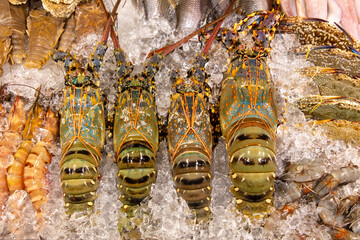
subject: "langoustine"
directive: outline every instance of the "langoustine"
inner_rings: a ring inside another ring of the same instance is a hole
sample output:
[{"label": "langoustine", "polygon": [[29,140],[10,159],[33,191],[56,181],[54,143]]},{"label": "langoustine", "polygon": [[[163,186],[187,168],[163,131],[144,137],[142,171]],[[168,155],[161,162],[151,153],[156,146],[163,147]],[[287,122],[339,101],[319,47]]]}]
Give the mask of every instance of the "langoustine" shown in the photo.
[{"label": "langoustine", "polygon": [[9,58],[9,54],[12,48],[11,41],[11,36],[12,32],[10,27],[8,26],[11,21],[10,9],[9,4],[7,1],[1,1],[0,3],[0,7],[3,11],[0,11],[0,77],[2,74],[2,66],[7,62]]}]

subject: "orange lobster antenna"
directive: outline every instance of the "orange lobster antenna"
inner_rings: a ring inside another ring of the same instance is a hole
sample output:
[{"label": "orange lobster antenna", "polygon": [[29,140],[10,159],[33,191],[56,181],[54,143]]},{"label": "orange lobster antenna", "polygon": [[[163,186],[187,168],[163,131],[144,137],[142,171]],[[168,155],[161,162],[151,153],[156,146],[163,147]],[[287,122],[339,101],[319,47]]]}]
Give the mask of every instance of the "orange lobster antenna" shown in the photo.
[{"label": "orange lobster antenna", "polygon": [[[205,54],[209,51],[210,47],[218,32],[221,26],[225,19],[224,17],[216,26],[214,29],[214,30],[205,46],[203,50],[204,55]],[[232,2],[227,9],[225,13],[225,16],[230,11],[236,2],[236,0],[233,0]]]},{"label": "orange lobster antenna", "polygon": [[102,38],[101,42],[106,43],[109,35],[109,31],[111,31],[111,35],[112,39],[114,36],[116,39],[116,35],[112,26],[114,22],[116,17],[115,17],[117,9],[121,1],[122,0],[117,0],[111,13],[109,17],[109,13],[106,10],[104,5],[102,2],[102,0],[99,0],[100,4],[102,7],[104,11],[106,16],[108,19],[104,34]]}]

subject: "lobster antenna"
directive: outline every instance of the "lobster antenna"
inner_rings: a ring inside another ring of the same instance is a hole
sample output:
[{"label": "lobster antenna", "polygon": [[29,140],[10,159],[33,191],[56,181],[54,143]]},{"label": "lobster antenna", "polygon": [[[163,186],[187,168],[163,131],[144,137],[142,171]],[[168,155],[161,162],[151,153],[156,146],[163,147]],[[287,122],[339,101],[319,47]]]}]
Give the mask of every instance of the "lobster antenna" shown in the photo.
[{"label": "lobster antenna", "polygon": [[[103,10],[105,15],[107,19],[111,16],[110,15],[106,9],[105,4],[104,6],[103,0],[98,0],[98,2]],[[116,33],[112,27],[110,29],[110,34],[113,41],[114,41],[115,37],[116,39],[117,37]]]},{"label": "lobster antenna", "polygon": [[[214,29],[214,30],[205,46],[203,50],[203,53],[206,54],[209,50],[212,43],[218,33],[219,30],[221,26],[225,19],[224,17],[219,23],[218,21],[218,23]],[[226,14],[230,11],[236,2],[236,0],[233,0],[230,4],[225,13]]]},{"label": "lobster antenna", "polygon": [[36,89],[37,91],[37,92],[35,100],[31,108],[30,113],[30,114],[27,119],[25,125],[25,127],[22,133],[22,137],[23,139],[27,139],[30,133],[31,129],[31,122],[34,117],[36,107],[37,109],[38,103],[40,92],[41,86],[40,86]]},{"label": "lobster antenna", "polygon": [[6,83],[3,85],[0,84],[0,95],[1,93],[5,87],[10,86],[24,86],[32,89],[36,91],[34,92],[38,92],[38,96],[40,93],[40,95],[45,96],[45,95],[41,93],[40,88],[41,90],[41,86],[40,86],[37,88],[33,87],[29,85],[18,83]]},{"label": "lobster antenna", "polygon": [[356,42],[350,33],[347,32],[343,27],[338,24],[339,23],[334,22],[335,25],[341,30],[352,43],[356,43]]},{"label": "lobster antenna", "polygon": [[[117,0],[109,17],[108,18],[107,24],[105,29],[104,34],[101,41],[102,43],[106,43],[108,38],[110,29],[112,29],[112,25],[114,21],[117,9],[121,1],[122,0]],[[105,15],[109,15],[108,14],[105,8],[104,13],[105,11]],[[115,37],[116,35],[113,29],[112,32],[114,32]],[[106,7],[102,5],[104,8]]]},{"label": "lobster antenna", "polygon": [[179,41],[172,44],[156,50],[149,53],[146,58],[148,58],[152,57],[155,53],[160,53],[161,51],[163,55],[166,55],[174,50],[191,39],[191,38],[200,33],[205,29],[221,21],[227,17],[240,9],[240,7],[235,8],[235,9],[224,15],[218,19],[202,27]]}]

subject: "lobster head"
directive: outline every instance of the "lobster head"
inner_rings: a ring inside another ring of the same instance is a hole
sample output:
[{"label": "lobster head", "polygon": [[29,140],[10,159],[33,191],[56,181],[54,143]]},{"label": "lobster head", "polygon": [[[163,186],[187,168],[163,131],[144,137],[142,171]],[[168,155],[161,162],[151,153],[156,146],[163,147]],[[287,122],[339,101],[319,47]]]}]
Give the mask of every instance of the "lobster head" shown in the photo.
[{"label": "lobster head", "polygon": [[92,72],[88,69],[83,68],[80,63],[76,60],[72,59],[68,59],[65,63],[65,67],[67,71],[66,76],[66,81],[65,79],[66,84],[74,85],[75,86],[82,86],[87,84],[92,83],[93,76]]}]

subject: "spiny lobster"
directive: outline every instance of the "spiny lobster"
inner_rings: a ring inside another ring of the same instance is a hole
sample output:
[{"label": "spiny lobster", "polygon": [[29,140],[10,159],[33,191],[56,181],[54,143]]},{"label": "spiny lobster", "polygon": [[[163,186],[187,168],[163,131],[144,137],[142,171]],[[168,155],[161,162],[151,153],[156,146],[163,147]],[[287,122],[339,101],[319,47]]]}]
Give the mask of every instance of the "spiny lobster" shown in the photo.
[{"label": "spiny lobster", "polygon": [[[233,29],[223,29],[222,35],[219,39],[226,47],[231,57],[230,65],[223,81],[220,102],[220,121],[222,134],[225,139],[229,157],[230,177],[233,184],[231,191],[236,198],[237,209],[247,215],[262,216],[269,211],[273,203],[274,182],[276,167],[276,147],[275,140],[276,136],[277,118],[275,91],[267,64],[266,59],[271,50],[270,43],[274,36],[276,27],[283,16],[279,9],[279,0],[271,11],[258,11],[252,13],[238,23],[234,24]],[[242,41],[242,34],[247,35],[248,31],[252,32],[253,46],[249,48]],[[256,17],[253,23],[247,27],[247,31],[241,29],[247,21]]]}]

